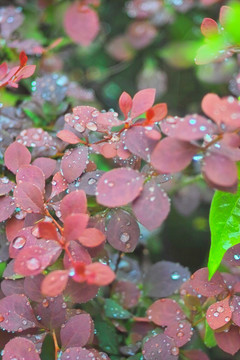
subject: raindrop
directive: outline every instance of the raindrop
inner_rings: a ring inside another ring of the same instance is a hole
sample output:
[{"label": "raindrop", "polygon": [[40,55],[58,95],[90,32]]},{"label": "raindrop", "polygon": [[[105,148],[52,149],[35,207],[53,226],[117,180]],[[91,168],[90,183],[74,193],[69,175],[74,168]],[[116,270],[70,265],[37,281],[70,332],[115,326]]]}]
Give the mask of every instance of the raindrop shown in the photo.
[{"label": "raindrop", "polygon": [[179,353],[179,349],[177,347],[173,347],[171,350],[171,354],[177,356]]},{"label": "raindrop", "polygon": [[15,18],[11,16],[7,18],[7,23],[13,23],[14,19]]},{"label": "raindrop", "polygon": [[47,308],[49,305],[49,303],[47,299],[44,299],[42,302],[43,307]]},{"label": "raindrop", "polygon": [[230,321],[230,317],[226,317],[225,320],[226,322]]},{"label": "raindrop", "polygon": [[109,187],[113,187],[114,186],[114,182],[109,182],[108,185]]},{"label": "raindrop", "polygon": [[74,124],[75,131],[76,130],[79,132],[83,132],[85,129],[81,124],[78,123]]},{"label": "raindrop", "polygon": [[220,316],[219,315],[219,312],[215,312],[213,315],[216,317]]},{"label": "raindrop", "polygon": [[1,179],[2,183],[7,184],[9,181],[10,180],[6,177],[4,177]]},{"label": "raindrop", "polygon": [[28,269],[33,271],[36,270],[40,269],[41,263],[40,265],[40,261],[36,258],[30,258],[32,259],[28,259],[26,263],[26,265]]},{"label": "raindrop", "polygon": [[86,125],[87,128],[92,131],[96,131],[97,129],[97,125],[93,122],[88,122]]},{"label": "raindrop", "polygon": [[88,180],[88,184],[91,185],[95,184],[97,180],[93,178],[91,178]]},{"label": "raindrop", "polygon": [[235,260],[240,260],[240,254],[234,254],[234,256],[233,256]]},{"label": "raindrop", "polygon": [[181,276],[177,271],[173,272],[171,275],[171,279],[174,280],[179,280]]},{"label": "raindrop", "polygon": [[16,249],[20,249],[24,247],[22,246],[24,246],[26,242],[26,238],[21,236],[17,237],[13,240],[13,247]]},{"label": "raindrop", "polygon": [[217,309],[217,312],[221,313],[224,312],[224,308],[221,306],[220,305]]},{"label": "raindrop", "polygon": [[189,120],[189,124],[191,125],[195,125],[196,123],[196,119],[192,118]]},{"label": "raindrop", "polygon": [[120,241],[124,243],[128,242],[130,238],[130,235],[128,233],[124,232],[125,233],[122,233],[120,237]]}]

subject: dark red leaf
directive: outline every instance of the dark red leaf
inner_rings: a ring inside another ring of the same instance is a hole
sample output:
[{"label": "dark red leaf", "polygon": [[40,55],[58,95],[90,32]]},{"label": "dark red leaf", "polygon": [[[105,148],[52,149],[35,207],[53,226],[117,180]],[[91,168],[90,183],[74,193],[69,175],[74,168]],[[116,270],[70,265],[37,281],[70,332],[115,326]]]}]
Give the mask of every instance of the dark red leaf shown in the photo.
[{"label": "dark red leaf", "polygon": [[79,358],[79,360],[88,360],[92,358],[92,359],[101,360],[109,360],[108,356],[104,354],[98,353],[98,357],[96,354],[96,349],[90,350],[80,347],[71,347],[73,348],[68,348],[63,354],[62,353],[61,360],[77,360],[75,359]]},{"label": "dark red leaf", "polygon": [[16,175],[17,171],[21,166],[30,164],[31,160],[31,154],[27,148],[23,145],[18,142],[15,141],[6,149],[4,157],[5,164],[8,169]]},{"label": "dark red leaf", "polygon": [[[77,241],[72,241],[68,244],[68,248],[72,258],[75,262],[82,262],[86,264],[90,264],[92,261],[90,256],[87,250]],[[63,264],[64,262],[64,268],[66,268],[67,269],[72,267],[72,264],[66,252],[64,255]]]},{"label": "dark red leaf", "polygon": [[138,225],[136,221],[132,215],[127,212],[123,210],[119,209],[111,215],[111,217],[107,225],[107,239],[110,244],[116,249],[123,252],[133,252],[137,245],[140,235],[140,230]]},{"label": "dark red leaf", "polygon": [[81,181],[73,185],[74,191],[78,186],[78,189],[81,189],[88,195],[96,196],[97,186],[99,180],[104,173],[104,171],[98,170],[95,171],[91,171],[86,173],[81,176],[80,180]]},{"label": "dark red leaf", "polygon": [[218,346],[224,351],[232,355],[235,355],[240,349],[240,337],[239,328],[235,326],[233,326],[227,331],[219,332],[215,332],[215,338]]},{"label": "dark red leaf", "polygon": [[178,360],[179,350],[175,343],[173,339],[164,334],[159,334],[155,336],[148,338],[145,343],[144,343],[142,352],[144,356],[144,359],[149,360]]},{"label": "dark red leaf", "polygon": [[190,341],[193,334],[192,329],[192,325],[187,321],[181,321],[177,320],[177,321],[171,323],[165,330],[164,334],[165,334],[171,338],[174,339],[175,342],[178,347],[182,347],[183,346]]},{"label": "dark red leaf", "polygon": [[69,6],[65,14],[64,21],[64,27],[66,32],[73,41],[83,46],[87,46],[90,45],[97,35],[99,31],[99,20],[96,12],[90,8],[82,7],[77,1]]},{"label": "dark red leaf", "polygon": [[3,280],[1,283],[1,289],[5,296],[9,296],[15,294],[24,294],[24,290],[23,285],[24,279],[14,280],[6,279],[8,280]]},{"label": "dark red leaf", "polygon": [[14,190],[14,196],[16,200],[16,205],[22,209],[23,210],[29,213],[44,213],[44,201],[43,194],[39,188],[35,185],[27,182],[23,182],[25,183],[18,184],[16,188]]},{"label": "dark red leaf", "polygon": [[37,321],[33,313],[33,311],[28,300],[26,296],[22,294],[14,294],[4,298],[0,300],[0,312],[1,316],[0,317],[1,321],[0,323],[0,327],[8,331],[12,331],[21,332],[26,329],[33,328],[37,326]]},{"label": "dark red leaf", "polygon": [[19,55],[20,64],[22,67],[26,65],[28,60],[28,58],[25,52],[23,51],[21,51]]},{"label": "dark red leaf", "polygon": [[65,178],[69,183],[74,181],[75,180],[82,174],[86,167],[88,159],[88,148],[86,146],[82,146],[66,151],[61,161],[61,169],[62,173]]},{"label": "dark red leaf", "polygon": [[168,137],[170,138],[165,138],[158,143],[153,152],[151,158],[151,162],[152,166],[162,173],[166,173],[177,172],[182,170],[190,164],[194,155],[195,155],[197,151],[197,147],[185,141],[184,141]]},{"label": "dark red leaf", "polygon": [[133,307],[137,305],[138,303],[139,298],[141,294],[140,291],[136,285],[131,282],[127,281],[117,281],[113,286],[112,291],[115,297],[116,295],[118,300],[118,301],[124,308],[128,309]]},{"label": "dark red leaf", "polygon": [[87,199],[84,191],[80,190],[76,190],[76,191],[70,193],[65,196],[61,202],[60,206],[61,216],[64,221],[68,215],[73,214],[86,213],[87,209]]},{"label": "dark red leaf", "polygon": [[135,94],[132,101],[131,118],[135,118],[144,113],[152,107],[154,103],[156,91],[155,89],[150,88],[148,89],[141,90]]},{"label": "dark red leaf", "polygon": [[186,317],[180,306],[179,306],[177,302],[171,299],[162,299],[154,302],[149,308],[147,312],[148,319],[153,322],[157,325],[162,326],[168,326],[172,324],[174,324],[175,325],[177,321],[184,320]]},{"label": "dark red leaf", "polygon": [[56,160],[50,158],[44,157],[40,157],[36,159],[35,159],[32,164],[40,168],[43,172],[45,176],[45,179],[48,179],[52,174],[53,176],[54,171],[56,168]]},{"label": "dark red leaf", "polygon": [[82,236],[85,229],[86,229],[89,218],[90,217],[86,214],[82,214],[78,213],[80,214],[72,214],[67,216],[64,221],[64,236],[66,241],[68,242],[73,240],[77,240]]},{"label": "dark red leaf", "polygon": [[110,207],[118,207],[123,206],[134,200],[138,196],[142,189],[143,183],[143,176],[137,171],[130,168],[117,168],[119,169],[114,169],[104,174],[101,178],[98,183],[97,190],[97,202],[105,206]]},{"label": "dark red leaf", "polygon": [[1,196],[0,199],[0,222],[7,220],[12,215],[14,211],[16,206],[14,200],[9,196]]},{"label": "dark red leaf", "polygon": [[67,323],[62,326],[60,334],[61,341],[63,348],[76,347],[80,347],[85,346],[92,337],[93,335],[94,325],[92,320],[89,314],[82,314],[74,316],[67,321]]},{"label": "dark red leaf", "polygon": [[41,284],[44,278],[44,275],[40,274],[36,276],[34,276],[26,277],[24,280],[24,293],[33,301],[37,302],[41,302],[43,299],[43,297],[41,291]]},{"label": "dark red leaf", "polygon": [[190,283],[194,290],[195,290],[200,294],[207,297],[214,296],[218,295],[226,289],[226,286],[220,273],[216,272],[213,276],[210,281],[208,280],[209,274],[208,270],[207,268],[204,268],[197,270],[191,277]]},{"label": "dark red leaf", "polygon": [[48,296],[54,297],[59,295],[63,292],[66,287],[68,280],[68,271],[66,270],[58,270],[50,272],[47,276],[46,276],[42,282],[41,287],[41,291],[43,295]]},{"label": "dark red leaf", "polygon": [[70,279],[69,280],[67,286],[64,292],[64,297],[68,300],[74,303],[85,303],[92,299],[97,295],[99,287],[95,285],[90,285],[86,283],[78,283]]},{"label": "dark red leaf", "polygon": [[185,350],[184,353],[184,357],[185,355],[187,359],[192,360],[210,360],[208,356],[201,350]]},{"label": "dark red leaf", "polygon": [[171,296],[175,291],[179,289],[182,284],[190,277],[190,273],[188,269],[184,267],[179,264],[167,261],[160,261],[151,266],[144,278],[144,288],[148,296],[155,298]]},{"label": "dark red leaf", "polygon": [[37,317],[38,318],[40,318],[39,322],[45,326],[43,327],[45,327],[50,330],[58,328],[66,321],[67,307],[66,303],[64,301],[62,296],[58,296],[56,297],[52,297],[43,299],[42,303],[38,303],[34,310]]},{"label": "dark red leaf", "polygon": [[[151,180],[144,185],[143,190],[140,195],[132,204],[132,208],[135,215],[141,224],[145,226],[149,230],[153,230],[159,227],[163,222],[166,218],[170,210],[170,201],[167,195],[163,189],[157,184],[155,180]],[[146,212],[146,208],[148,211]]]},{"label": "dark red leaf", "polygon": [[130,95],[126,92],[123,92],[120,97],[119,100],[119,106],[125,118],[126,119],[127,119],[130,111],[132,107],[132,99]]},{"label": "dark red leaf", "polygon": [[40,360],[40,356],[39,356],[36,348],[33,342],[28,339],[21,337],[15,337],[15,338],[9,341],[4,348],[3,353],[3,360],[12,360],[16,359],[16,355],[19,359]]},{"label": "dark red leaf", "polygon": [[231,302],[231,309],[233,310],[232,315],[232,321],[238,326],[240,326],[240,296],[233,295]]},{"label": "dark red leaf", "polygon": [[40,237],[47,240],[54,240],[58,241],[58,234],[56,230],[56,226],[52,223],[48,222],[40,222],[38,225],[39,237]]}]

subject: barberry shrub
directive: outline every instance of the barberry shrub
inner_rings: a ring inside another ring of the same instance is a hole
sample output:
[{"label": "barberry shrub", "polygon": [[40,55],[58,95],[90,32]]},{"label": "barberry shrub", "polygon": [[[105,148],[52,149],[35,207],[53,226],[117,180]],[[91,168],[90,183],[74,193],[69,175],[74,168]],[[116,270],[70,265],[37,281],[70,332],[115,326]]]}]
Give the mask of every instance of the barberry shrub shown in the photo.
[{"label": "barberry shrub", "polygon": [[[239,216],[240,106],[238,98],[231,95],[221,96],[209,90],[203,97],[198,112],[190,111],[178,116],[171,115],[171,106],[155,100],[159,93],[155,87],[144,87],[132,96],[124,90],[118,98],[119,112],[100,110],[93,93],[61,74],[55,73],[47,61],[50,51],[72,41],[86,48],[101,35],[100,17],[102,4],[97,0],[73,1],[64,8],[63,27],[69,39],[55,38],[47,47],[31,39],[24,40],[14,38],[13,33],[24,22],[21,9],[10,6],[0,8],[0,32],[5,42],[5,49],[17,60],[15,52],[20,48],[19,65],[12,67],[3,62],[0,66],[0,86],[5,97],[10,89],[26,84],[25,92],[31,88],[31,99],[26,98],[20,106],[2,108],[0,115],[2,159],[0,185],[1,251],[0,331],[1,359],[6,360],[126,360],[209,360],[214,346],[233,357],[240,349],[240,288],[239,265],[240,255]],[[149,261],[147,240],[163,226],[171,210],[170,200],[183,215],[187,215],[214,189],[209,218],[211,234],[211,246],[207,266],[193,272],[178,263],[158,259],[154,264]],[[174,10],[183,13],[195,7],[192,1],[164,4],[160,1],[132,0],[126,6],[126,13],[134,19],[121,39],[111,39],[108,50],[113,57],[123,60],[130,60],[132,51],[142,50],[153,42],[161,22],[169,22]],[[221,62],[239,51],[239,34],[235,28],[239,13],[239,4],[220,7],[220,27],[212,18],[204,18],[201,27],[206,43],[197,54],[196,63]],[[29,85],[21,81],[32,76],[36,70],[36,65],[27,65],[27,54],[40,56],[40,76]],[[52,14],[54,2],[38,1],[41,11],[49,7],[48,17]],[[238,96],[239,80],[236,75],[233,94]],[[202,6],[209,6],[218,1],[201,0]],[[156,13],[162,13],[161,21],[155,18]]]}]

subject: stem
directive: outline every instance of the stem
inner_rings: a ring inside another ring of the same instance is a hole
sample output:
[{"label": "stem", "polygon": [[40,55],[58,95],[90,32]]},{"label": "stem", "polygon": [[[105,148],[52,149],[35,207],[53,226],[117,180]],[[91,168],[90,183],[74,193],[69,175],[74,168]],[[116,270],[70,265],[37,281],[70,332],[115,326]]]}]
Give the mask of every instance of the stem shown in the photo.
[{"label": "stem", "polygon": [[55,360],[58,360],[58,354],[60,349],[58,344],[56,334],[54,329],[52,333],[54,343],[55,351]]},{"label": "stem", "polygon": [[45,212],[45,214],[52,219],[53,222],[59,230],[62,236],[64,230],[63,227],[62,228],[50,213],[48,209],[46,207]]}]

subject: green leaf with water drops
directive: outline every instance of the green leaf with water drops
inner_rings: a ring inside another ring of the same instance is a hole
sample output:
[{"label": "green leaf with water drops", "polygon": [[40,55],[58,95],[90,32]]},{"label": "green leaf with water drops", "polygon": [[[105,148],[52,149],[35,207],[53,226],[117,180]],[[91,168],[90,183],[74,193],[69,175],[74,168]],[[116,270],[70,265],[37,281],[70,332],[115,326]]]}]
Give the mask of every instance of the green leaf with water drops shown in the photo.
[{"label": "green leaf with water drops", "polygon": [[95,318],[94,323],[96,331],[96,336],[97,336],[100,348],[110,354],[115,354],[115,355],[119,354],[119,342],[121,338],[122,337],[119,337],[114,326],[106,321],[100,318]]},{"label": "green leaf with water drops", "polygon": [[139,354],[134,355],[129,357],[128,360],[143,360],[144,359],[142,354],[139,353]]},{"label": "green leaf with water drops", "polygon": [[212,347],[216,346],[216,342],[214,334],[214,332],[210,327],[207,322],[206,320],[205,323],[205,328],[204,343],[208,348],[212,348]]},{"label": "green leaf with water drops", "polygon": [[208,263],[209,275],[210,279],[214,274],[218,268],[226,251],[231,247],[239,243],[240,243],[240,187],[238,187],[238,191],[235,194],[218,191],[215,192],[211,205],[210,212],[209,220],[211,233],[211,245]]},{"label": "green leaf with water drops", "polygon": [[127,319],[131,317],[131,313],[126,310],[120,305],[115,301],[111,299],[106,299],[104,307],[105,313],[105,314],[108,318],[117,319]]}]

